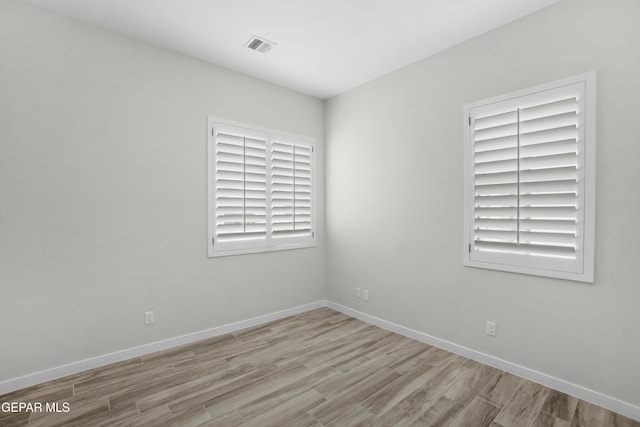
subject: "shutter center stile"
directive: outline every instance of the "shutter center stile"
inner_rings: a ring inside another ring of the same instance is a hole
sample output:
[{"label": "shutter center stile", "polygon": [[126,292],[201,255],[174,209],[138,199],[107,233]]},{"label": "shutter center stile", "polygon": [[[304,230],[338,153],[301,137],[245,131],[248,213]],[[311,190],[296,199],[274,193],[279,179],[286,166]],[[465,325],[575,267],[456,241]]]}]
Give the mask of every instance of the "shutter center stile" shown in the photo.
[{"label": "shutter center stile", "polygon": [[296,228],[296,147],[297,146],[293,145],[293,198],[293,229],[295,232]]},{"label": "shutter center stile", "polygon": [[516,111],[516,122],[517,126],[516,131],[516,244],[520,246],[520,198],[521,194],[520,185],[520,107],[518,107]]},{"label": "shutter center stile", "polygon": [[242,165],[243,163],[243,233],[246,233],[247,216],[246,195],[247,190],[246,189],[246,137],[243,136],[243,160]]}]

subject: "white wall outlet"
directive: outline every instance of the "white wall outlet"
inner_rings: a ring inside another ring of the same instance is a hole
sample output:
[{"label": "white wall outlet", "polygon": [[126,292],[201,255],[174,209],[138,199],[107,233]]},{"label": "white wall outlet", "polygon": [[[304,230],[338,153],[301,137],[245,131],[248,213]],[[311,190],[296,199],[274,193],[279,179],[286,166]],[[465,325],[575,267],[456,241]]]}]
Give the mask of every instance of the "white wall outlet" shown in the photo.
[{"label": "white wall outlet", "polygon": [[361,288],[355,288],[355,295],[357,298],[361,298]]},{"label": "white wall outlet", "polygon": [[153,324],[155,320],[154,311],[148,311],[144,313],[144,321],[145,325],[149,325]]},{"label": "white wall outlet", "polygon": [[362,297],[364,301],[368,301],[369,299],[369,291],[367,290],[363,290],[362,293]]},{"label": "white wall outlet", "polygon": [[487,321],[486,326],[486,334],[492,336],[496,336],[497,329],[497,325],[496,322]]}]

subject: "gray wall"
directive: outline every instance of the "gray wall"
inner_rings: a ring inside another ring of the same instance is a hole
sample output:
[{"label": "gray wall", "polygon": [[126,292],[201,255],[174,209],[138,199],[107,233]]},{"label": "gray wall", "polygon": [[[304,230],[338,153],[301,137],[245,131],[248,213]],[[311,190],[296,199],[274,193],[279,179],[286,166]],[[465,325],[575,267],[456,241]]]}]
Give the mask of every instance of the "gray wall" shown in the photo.
[{"label": "gray wall", "polygon": [[[130,39],[14,1],[0,0],[0,381],[87,358],[324,299],[324,114],[322,101]],[[318,246],[312,249],[207,259],[206,122],[207,114],[314,137],[317,144]],[[155,309],[156,325],[144,327],[142,312]]]},{"label": "gray wall", "polygon": [[[640,210],[640,195],[636,183],[640,181],[638,130],[640,82],[640,3],[636,0],[567,0],[405,68],[328,101],[326,109],[327,167],[327,290],[329,299],[372,315],[430,334],[635,404],[640,406],[640,324],[638,263],[640,232],[635,226]],[[598,70],[596,283],[588,284],[463,267],[463,142],[462,104],[592,70]],[[498,335],[495,339],[484,334],[486,320],[498,322]],[[370,290],[369,303],[354,297],[355,286]]]}]

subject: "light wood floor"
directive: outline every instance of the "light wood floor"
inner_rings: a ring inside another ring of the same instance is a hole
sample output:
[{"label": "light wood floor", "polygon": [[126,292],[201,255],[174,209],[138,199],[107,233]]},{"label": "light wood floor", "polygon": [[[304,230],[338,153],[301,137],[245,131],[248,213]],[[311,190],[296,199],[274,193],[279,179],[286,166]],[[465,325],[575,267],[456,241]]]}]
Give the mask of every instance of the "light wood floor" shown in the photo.
[{"label": "light wood floor", "polygon": [[70,412],[57,414],[35,413],[8,414],[0,412],[0,426],[49,426],[60,425],[101,426],[297,426],[480,426],[503,427],[534,426],[629,426],[640,427],[639,423],[586,402],[479,363],[384,330],[329,309],[319,309],[249,329],[85,372],[1,396],[0,402],[69,402]]}]

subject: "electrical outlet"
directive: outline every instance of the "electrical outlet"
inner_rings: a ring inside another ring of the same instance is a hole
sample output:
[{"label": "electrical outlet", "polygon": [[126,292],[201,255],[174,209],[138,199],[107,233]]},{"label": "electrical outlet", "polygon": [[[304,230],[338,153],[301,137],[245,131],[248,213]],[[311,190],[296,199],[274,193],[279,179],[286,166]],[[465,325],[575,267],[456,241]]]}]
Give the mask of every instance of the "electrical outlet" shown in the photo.
[{"label": "electrical outlet", "polygon": [[154,317],[154,311],[148,311],[144,313],[144,319],[145,325],[149,325],[153,324],[155,320]]},{"label": "electrical outlet", "polygon": [[362,293],[362,297],[364,301],[368,301],[369,299],[369,291],[367,290],[363,290]]},{"label": "electrical outlet", "polygon": [[356,298],[361,298],[361,288],[355,288],[355,294]]},{"label": "electrical outlet", "polygon": [[486,326],[486,334],[492,336],[496,337],[497,326],[496,322],[487,321]]}]

